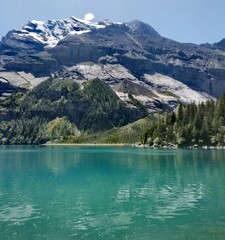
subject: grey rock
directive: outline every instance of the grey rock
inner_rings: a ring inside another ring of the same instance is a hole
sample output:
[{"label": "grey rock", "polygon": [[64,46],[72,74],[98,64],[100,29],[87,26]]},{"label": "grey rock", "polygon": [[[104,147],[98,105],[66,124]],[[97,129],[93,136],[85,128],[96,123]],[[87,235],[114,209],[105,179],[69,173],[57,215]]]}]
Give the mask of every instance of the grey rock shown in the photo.
[{"label": "grey rock", "polygon": [[[147,106],[175,106],[183,96],[165,84],[157,84],[150,79],[160,75],[165,79],[168,79],[175,82],[180,86],[177,82],[183,83],[183,89],[190,89],[200,94],[196,99],[205,99],[221,96],[225,91],[225,54],[224,47],[225,40],[213,45],[202,44],[204,45],[187,44],[181,43],[162,37],[149,25],[137,20],[124,24],[115,24],[109,21],[103,21],[95,25],[88,25],[81,21],[75,18],[78,29],[82,34],[78,34],[70,35],[67,30],[71,23],[65,21],[60,25],[62,33],[58,38],[55,32],[51,32],[51,37],[54,35],[58,45],[50,44],[47,33],[51,26],[59,25],[62,22],[47,22],[41,25],[47,28],[40,28],[37,22],[32,22],[22,29],[29,32],[28,34],[22,34],[21,30],[16,30],[9,32],[0,44],[0,70],[11,72],[23,72],[30,73],[36,77],[56,76],[59,78],[70,78],[81,82],[91,78],[98,77],[107,82],[117,92],[120,97],[125,99],[127,96],[126,87],[135,96]],[[168,97],[170,91],[174,91],[177,93]],[[157,96],[150,97],[150,92]],[[34,38],[31,34],[39,34]],[[16,86],[15,82],[12,86]]]}]

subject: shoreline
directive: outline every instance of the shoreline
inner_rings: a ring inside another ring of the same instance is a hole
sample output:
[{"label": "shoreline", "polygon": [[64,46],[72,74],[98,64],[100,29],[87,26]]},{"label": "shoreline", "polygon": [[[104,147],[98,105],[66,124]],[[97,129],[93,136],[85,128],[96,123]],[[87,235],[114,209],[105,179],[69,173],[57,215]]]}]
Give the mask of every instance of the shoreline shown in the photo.
[{"label": "shoreline", "polygon": [[1,147],[12,146],[30,146],[57,147],[74,147],[120,147],[130,147],[134,148],[151,149],[155,149],[170,150],[174,149],[175,150],[179,149],[188,150],[225,150],[225,146],[200,146],[197,148],[196,148],[192,146],[185,146],[181,147],[175,146],[153,146],[136,144],[120,143],[116,144],[116,143],[109,144],[111,143],[46,143],[42,144],[20,144],[0,145]]},{"label": "shoreline", "polygon": [[96,143],[46,143],[41,145],[46,146],[122,146],[120,147],[129,146],[137,146],[134,144],[116,144],[98,143],[94,144]]},{"label": "shoreline", "polygon": [[175,146],[153,146],[138,144],[120,143],[111,143],[113,144],[107,143],[47,143],[43,144],[40,145],[44,146],[77,146],[77,147],[81,146],[100,147],[133,147],[140,148],[159,149],[181,149],[200,150],[225,150],[225,146],[199,146],[196,148],[192,146],[185,146],[181,147]]}]

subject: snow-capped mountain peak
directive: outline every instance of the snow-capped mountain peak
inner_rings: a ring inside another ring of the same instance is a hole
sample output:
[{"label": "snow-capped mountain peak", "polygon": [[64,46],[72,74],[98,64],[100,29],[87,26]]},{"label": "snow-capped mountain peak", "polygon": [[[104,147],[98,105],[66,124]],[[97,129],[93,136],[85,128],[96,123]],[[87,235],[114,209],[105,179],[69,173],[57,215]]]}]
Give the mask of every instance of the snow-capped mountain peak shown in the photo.
[{"label": "snow-capped mountain peak", "polygon": [[14,37],[18,36],[21,38],[30,38],[41,43],[45,45],[45,47],[50,48],[56,46],[59,41],[69,35],[81,34],[86,33],[94,29],[104,28],[106,26],[110,24],[103,21],[99,23],[90,21],[94,18],[94,15],[90,13],[86,14],[84,19],[80,19],[73,16],[67,19],[60,20],[56,20],[40,21],[34,20],[30,21],[19,29],[15,30],[11,32],[13,38]]}]

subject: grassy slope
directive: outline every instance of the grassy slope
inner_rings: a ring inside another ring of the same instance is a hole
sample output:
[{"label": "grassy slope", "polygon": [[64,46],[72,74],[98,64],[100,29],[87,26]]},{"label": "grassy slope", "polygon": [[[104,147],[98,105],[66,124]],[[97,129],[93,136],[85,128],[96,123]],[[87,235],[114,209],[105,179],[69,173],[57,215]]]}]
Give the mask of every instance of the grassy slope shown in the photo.
[{"label": "grassy slope", "polygon": [[149,120],[146,118],[139,120],[135,122],[122,127],[110,129],[110,130],[93,134],[89,134],[85,133],[81,134],[74,142],[75,143],[86,143],[107,144],[136,144],[140,143],[140,137],[141,135],[149,124]]}]

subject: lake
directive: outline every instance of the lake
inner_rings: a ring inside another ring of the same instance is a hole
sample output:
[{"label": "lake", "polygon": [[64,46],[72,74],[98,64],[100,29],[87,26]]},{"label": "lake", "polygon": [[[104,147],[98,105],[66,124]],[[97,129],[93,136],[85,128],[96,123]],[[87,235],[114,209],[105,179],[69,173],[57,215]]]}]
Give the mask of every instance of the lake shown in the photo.
[{"label": "lake", "polygon": [[126,147],[112,147],[42,146],[31,147],[17,146],[0,146],[0,240],[11,239],[48,239],[52,240],[61,239],[85,239],[89,240],[102,239],[144,239],[162,240],[175,239],[225,239],[225,150],[213,150],[149,149]]}]

